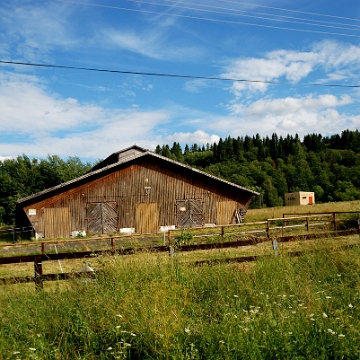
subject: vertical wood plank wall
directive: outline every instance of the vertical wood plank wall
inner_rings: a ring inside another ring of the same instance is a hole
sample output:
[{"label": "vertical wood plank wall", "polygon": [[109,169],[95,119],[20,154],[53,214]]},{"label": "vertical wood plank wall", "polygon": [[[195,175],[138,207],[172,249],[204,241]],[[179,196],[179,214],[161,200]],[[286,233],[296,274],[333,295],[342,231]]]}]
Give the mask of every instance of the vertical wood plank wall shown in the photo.
[{"label": "vertical wood plank wall", "polygon": [[[139,228],[155,228],[155,221],[149,217],[149,211],[158,218],[156,226],[176,225],[176,200],[183,199],[199,199],[203,202],[204,223],[216,224],[220,225],[230,223],[230,213],[238,207],[247,208],[251,200],[251,194],[240,189],[226,189],[226,186],[210,179],[200,180],[196,173],[183,173],[170,167],[165,167],[154,162],[148,162],[144,161],[107,174],[103,173],[101,177],[84,184],[78,184],[73,188],[25,206],[24,211],[28,214],[29,209],[36,210],[36,215],[28,216],[36,232],[43,233],[47,222],[53,223],[54,230],[46,228],[49,234],[60,234],[64,237],[69,236],[72,231],[87,230],[86,210],[89,203],[100,202],[111,202],[116,203],[118,219],[117,228],[135,228],[137,233]],[[56,229],[60,214],[63,220],[69,220],[69,229],[63,226],[61,230]],[[67,209],[68,217],[66,219],[65,210],[56,210],[50,211],[51,208],[56,209]],[[145,213],[148,220],[140,220],[139,216],[143,217]],[[149,204],[142,207],[138,204]],[[63,233],[68,231],[67,236]]]}]

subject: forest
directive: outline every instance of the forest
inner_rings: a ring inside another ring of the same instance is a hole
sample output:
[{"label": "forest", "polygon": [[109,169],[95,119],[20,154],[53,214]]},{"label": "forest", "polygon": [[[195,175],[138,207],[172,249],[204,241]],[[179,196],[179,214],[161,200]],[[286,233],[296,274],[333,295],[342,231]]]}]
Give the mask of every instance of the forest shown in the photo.
[{"label": "forest", "polygon": [[[360,199],[360,131],[345,130],[340,134],[325,137],[320,134],[308,134],[301,140],[298,135],[278,136],[274,133],[271,137],[250,136],[220,139],[217,143],[200,146],[196,144],[186,145],[184,149],[176,141],[171,145],[158,145],[155,150],[156,153],[199,169],[242,186],[255,190],[262,195],[253,198],[251,207],[255,208],[280,206],[284,204],[284,194],[288,192],[301,191],[314,191],[316,203],[356,200]],[[85,174],[94,164],[84,163],[77,157],[70,157],[66,161],[55,155],[42,159],[30,158],[24,154],[14,159],[7,159],[0,162],[0,223],[12,224],[14,220],[13,215],[17,200]]]}]

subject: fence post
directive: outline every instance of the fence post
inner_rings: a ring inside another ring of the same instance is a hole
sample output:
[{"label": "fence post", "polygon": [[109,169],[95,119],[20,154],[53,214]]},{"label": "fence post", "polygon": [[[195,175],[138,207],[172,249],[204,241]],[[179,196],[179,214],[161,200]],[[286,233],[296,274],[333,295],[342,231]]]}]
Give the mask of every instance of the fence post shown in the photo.
[{"label": "fence post", "polygon": [[333,212],[333,230],[336,231],[336,214],[337,213]]},{"label": "fence post", "polygon": [[168,240],[169,252],[169,256],[172,256],[173,258],[174,254],[174,249],[172,245],[172,238],[171,231],[169,228],[168,233]]},{"label": "fence post", "polygon": [[13,242],[15,245],[16,241],[16,232],[15,227],[11,230],[14,230],[12,232]]},{"label": "fence post", "polygon": [[42,279],[43,274],[42,263],[42,257],[41,255],[37,255],[35,256],[34,257],[34,276],[35,286],[36,290],[40,290],[43,289],[43,277]]},{"label": "fence post", "polygon": [[309,217],[306,217],[306,222],[307,232],[309,232],[310,224],[310,222]]},{"label": "fence post", "polygon": [[225,227],[223,226],[221,226],[221,236],[224,237],[225,233]]},{"label": "fence post", "polygon": [[266,230],[267,234],[267,237],[270,238],[270,221],[268,218],[267,222],[267,226]]},{"label": "fence post", "polygon": [[111,239],[111,247],[113,252],[115,253],[116,248],[115,247],[115,241],[113,237]]}]

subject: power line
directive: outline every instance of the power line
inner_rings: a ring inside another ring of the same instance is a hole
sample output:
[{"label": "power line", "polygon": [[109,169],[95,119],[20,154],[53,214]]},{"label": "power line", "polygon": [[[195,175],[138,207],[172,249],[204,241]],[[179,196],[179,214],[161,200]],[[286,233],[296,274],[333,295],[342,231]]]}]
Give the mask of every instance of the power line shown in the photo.
[{"label": "power line", "polygon": [[[290,85],[294,86],[294,84],[289,82],[280,82],[274,81],[256,80],[242,79],[219,77],[211,77],[192,75],[162,73],[131,71],[116,70],[70,66],[49,64],[33,63],[10,61],[0,60],[0,64],[16,65],[37,67],[70,70],[88,71],[108,73],[112,73],[132,75],[137,75],[159,77],[181,78],[185,79],[200,80],[212,80],[223,81],[257,83],[277,85]],[[308,86],[327,87],[350,88],[360,88],[360,85],[329,84],[313,83],[301,83],[296,86]]]},{"label": "power line", "polygon": [[[358,31],[359,25],[339,23],[335,22],[317,20],[307,19],[297,17],[281,15],[243,10],[236,9],[227,7],[223,7],[204,4],[199,8],[188,6],[195,6],[195,4],[187,2],[180,2],[180,3],[175,0],[162,0],[165,2],[170,3],[174,3],[173,8],[178,8],[182,9],[191,10],[216,14],[223,15],[239,16],[248,17],[261,20],[265,20],[281,22],[286,22],[296,24],[304,24],[306,25],[340,29],[347,30]],[[141,0],[127,0],[125,1],[138,3],[142,4],[162,6],[164,7],[168,5],[158,3]],[[227,12],[221,12],[209,9],[223,10],[227,11],[231,11],[231,13]],[[269,17],[258,16],[260,15],[268,16]]]},{"label": "power line", "polygon": [[164,15],[184,18],[196,20],[208,21],[221,23],[225,23],[237,25],[243,25],[268,28],[282,30],[301,32],[322,34],[327,35],[331,35],[360,38],[360,35],[340,33],[323,31],[306,29],[301,29],[261,24],[229,20],[218,19],[210,18],[188,15],[169,13],[139,9],[133,9],[122,7],[112,6],[108,5],[96,4],[79,2],[68,0],[55,0],[55,1],[85,6],[105,8],[118,10],[127,11],[160,15]]},{"label": "power line", "polygon": [[297,10],[288,9],[275,7],[257,4],[251,3],[247,3],[235,1],[227,0],[219,0],[217,1],[223,2],[237,4],[253,6],[283,11],[295,13],[299,13],[303,14],[320,16],[324,17],[328,17],[340,19],[355,21],[359,22],[360,20],[355,18],[351,18],[333,15],[321,13],[309,12]]}]

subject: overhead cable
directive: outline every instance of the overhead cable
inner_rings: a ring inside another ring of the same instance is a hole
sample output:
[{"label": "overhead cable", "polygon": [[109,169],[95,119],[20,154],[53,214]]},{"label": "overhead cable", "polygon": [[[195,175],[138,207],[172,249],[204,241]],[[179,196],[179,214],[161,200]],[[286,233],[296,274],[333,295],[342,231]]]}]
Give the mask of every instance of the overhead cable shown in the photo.
[{"label": "overhead cable", "polygon": [[360,88],[360,85],[329,84],[313,83],[304,83],[296,84],[289,82],[284,82],[270,81],[260,80],[242,79],[219,77],[212,77],[192,75],[181,74],[159,73],[151,72],[129,71],[106,69],[93,68],[58,65],[52,64],[30,63],[26,62],[10,61],[0,60],[0,64],[16,65],[37,67],[59,69],[71,70],[100,72],[107,73],[112,73],[133,75],[137,75],[159,77],[163,77],[180,78],[194,80],[211,80],[237,82],[260,83],[264,84],[283,85],[287,85],[328,87],[351,88]]},{"label": "overhead cable", "polygon": [[249,26],[269,28],[273,29],[293,31],[299,32],[312,33],[331,35],[360,38],[360,35],[340,33],[324,31],[297,28],[293,28],[277,26],[261,24],[229,20],[209,18],[204,17],[172,13],[147,10],[139,9],[133,9],[129,8],[106,5],[80,2],[68,0],[55,0],[55,1],[85,6],[105,8],[118,10],[152,14],[178,17],[196,20],[208,21],[220,23],[225,23],[237,25],[245,25]]},{"label": "overhead cable", "polygon": [[[356,28],[360,29],[360,25],[349,24],[326,21],[308,19],[290,16],[244,10],[237,9],[204,4],[196,4],[189,2],[179,2],[175,0],[162,0],[166,3],[176,4],[171,6],[171,8],[176,8],[211,13],[221,15],[226,15],[248,17],[255,19],[282,22],[286,22],[294,24],[298,24],[331,28],[336,28],[346,30],[359,31]],[[166,7],[167,5],[159,3],[141,0],[127,0],[125,1],[136,3]],[[229,12],[222,12],[208,9],[224,10]],[[201,7],[192,7],[194,6],[203,6]],[[265,16],[258,16],[263,15]]]}]

